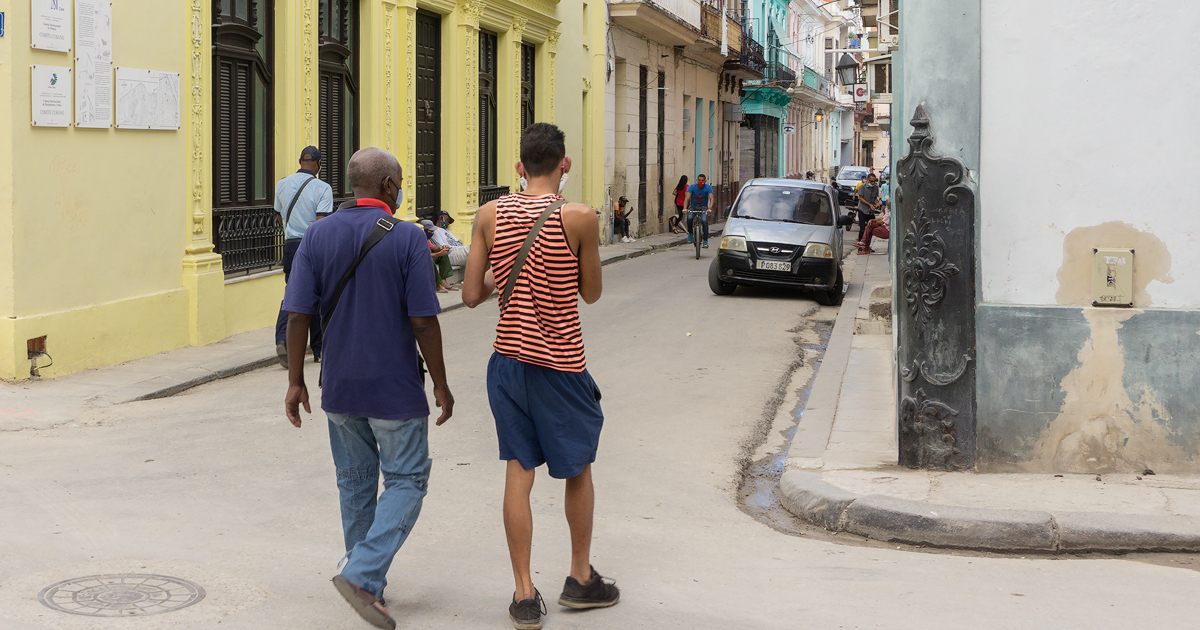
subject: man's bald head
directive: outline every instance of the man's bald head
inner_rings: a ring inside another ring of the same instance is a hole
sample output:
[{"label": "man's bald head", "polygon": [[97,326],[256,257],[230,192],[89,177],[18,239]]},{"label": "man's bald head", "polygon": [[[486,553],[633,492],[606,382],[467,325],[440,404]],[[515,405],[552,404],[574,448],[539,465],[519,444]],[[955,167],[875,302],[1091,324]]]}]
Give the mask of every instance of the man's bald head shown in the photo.
[{"label": "man's bald head", "polygon": [[402,182],[402,169],[397,159],[387,151],[372,146],[358,151],[351,157],[347,167],[347,176],[356,198],[368,198],[377,199],[388,203],[395,207]]}]

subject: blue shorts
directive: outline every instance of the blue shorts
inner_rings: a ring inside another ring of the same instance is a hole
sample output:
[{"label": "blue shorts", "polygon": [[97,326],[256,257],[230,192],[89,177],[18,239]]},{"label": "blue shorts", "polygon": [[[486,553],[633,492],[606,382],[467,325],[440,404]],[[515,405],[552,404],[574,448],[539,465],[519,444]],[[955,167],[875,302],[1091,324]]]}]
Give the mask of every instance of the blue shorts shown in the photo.
[{"label": "blue shorts", "polygon": [[517,460],[527,471],[546,463],[551,477],[567,480],[579,475],[585,467],[595,461],[603,419],[600,403],[601,392],[588,372],[565,372],[523,362],[494,352],[488,364],[487,385],[490,405],[495,419],[501,460]]}]

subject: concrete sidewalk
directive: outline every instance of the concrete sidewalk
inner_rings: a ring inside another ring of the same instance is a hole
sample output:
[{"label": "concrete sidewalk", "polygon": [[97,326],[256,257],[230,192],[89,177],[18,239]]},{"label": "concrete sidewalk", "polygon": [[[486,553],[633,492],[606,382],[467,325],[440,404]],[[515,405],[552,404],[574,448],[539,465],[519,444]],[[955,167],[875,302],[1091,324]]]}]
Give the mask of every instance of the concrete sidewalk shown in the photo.
[{"label": "concrete sidewalk", "polygon": [[843,531],[879,540],[931,546],[999,551],[1069,552],[1096,551],[1200,551],[1200,476],[1128,475],[982,474],[917,471],[899,467],[895,404],[895,382],[891,327],[891,280],[887,255],[856,256],[849,289],[790,449],[780,484],[781,503],[795,515],[832,531]]},{"label": "concrete sidewalk", "polygon": [[[206,383],[276,364],[274,326],[233,336],[209,345],[186,347],[142,359],[56,378],[15,383],[0,382],[0,431],[46,428],[74,421],[86,410],[98,410],[115,404],[166,397]],[[667,233],[642,238],[632,243],[620,243],[601,247],[602,264],[607,265],[686,243],[686,236]],[[445,313],[464,306],[460,290],[437,295]],[[711,225],[712,251],[716,249],[724,223]]]}]

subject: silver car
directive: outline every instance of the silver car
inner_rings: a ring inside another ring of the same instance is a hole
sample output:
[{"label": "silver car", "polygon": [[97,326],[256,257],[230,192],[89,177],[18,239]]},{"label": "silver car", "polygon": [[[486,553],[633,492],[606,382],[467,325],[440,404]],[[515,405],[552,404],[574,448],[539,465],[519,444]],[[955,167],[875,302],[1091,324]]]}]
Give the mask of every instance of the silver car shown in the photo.
[{"label": "silver car", "polygon": [[736,199],[724,231],[717,256],[710,267],[709,282],[711,290],[718,295],[731,295],[738,285],[790,287],[814,291],[818,303],[837,306],[842,301],[844,283],[842,269],[842,234],[837,225],[837,193],[829,186],[818,182],[783,179],[753,179],[744,186]]}]

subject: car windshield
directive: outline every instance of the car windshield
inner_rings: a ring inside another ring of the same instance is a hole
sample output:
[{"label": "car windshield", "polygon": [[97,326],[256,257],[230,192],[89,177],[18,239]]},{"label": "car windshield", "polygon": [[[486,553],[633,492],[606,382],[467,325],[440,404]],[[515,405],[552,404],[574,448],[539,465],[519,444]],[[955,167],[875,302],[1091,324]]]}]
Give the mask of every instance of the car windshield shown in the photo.
[{"label": "car windshield", "polygon": [[858,181],[868,173],[868,169],[844,169],[838,173],[837,179],[842,180],[851,180]]},{"label": "car windshield", "polygon": [[743,218],[820,225],[832,225],[832,213],[829,198],[823,190],[784,186],[772,186],[754,185],[743,189],[733,210],[733,216]]}]

